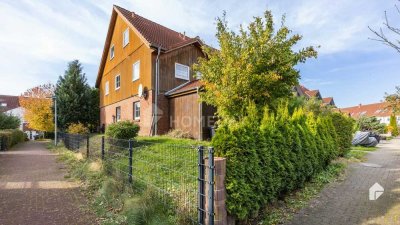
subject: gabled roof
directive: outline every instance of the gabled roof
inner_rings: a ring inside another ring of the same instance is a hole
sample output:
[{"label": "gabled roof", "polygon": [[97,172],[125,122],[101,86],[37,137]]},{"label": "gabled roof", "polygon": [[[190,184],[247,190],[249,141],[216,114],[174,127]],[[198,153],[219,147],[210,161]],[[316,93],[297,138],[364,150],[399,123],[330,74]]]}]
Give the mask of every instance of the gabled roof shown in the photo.
[{"label": "gabled roof", "polygon": [[361,105],[346,108],[342,108],[341,111],[344,112],[348,113],[351,117],[356,118],[358,118],[362,116],[366,116],[371,117],[371,116],[382,117],[387,117],[391,115],[392,114],[392,110],[388,108],[389,103],[385,102],[380,102],[382,103],[376,103],[364,105],[360,104]]},{"label": "gabled roof", "polygon": [[4,95],[0,95],[0,112],[4,112],[20,107],[19,100],[19,96]]},{"label": "gabled roof", "polygon": [[199,46],[203,45],[199,37],[192,38],[161,25],[145,18],[135,13],[123,8],[119,6],[114,5],[111,17],[102,57],[96,82],[96,87],[98,87],[100,83],[101,78],[104,68],[111,42],[112,36],[114,29],[116,19],[118,15],[122,18],[135,33],[140,37],[147,47],[156,49],[159,48],[163,52],[167,52],[175,50],[191,44],[198,44]]},{"label": "gabled roof", "polygon": [[192,80],[194,81],[189,81],[165,93],[166,96],[169,97],[176,95],[185,93],[189,93],[196,90],[202,86],[203,86],[202,82],[199,80]]},{"label": "gabled roof", "polygon": [[325,97],[327,98],[322,98],[323,104],[328,105],[336,106],[335,105],[333,98],[334,97]]}]

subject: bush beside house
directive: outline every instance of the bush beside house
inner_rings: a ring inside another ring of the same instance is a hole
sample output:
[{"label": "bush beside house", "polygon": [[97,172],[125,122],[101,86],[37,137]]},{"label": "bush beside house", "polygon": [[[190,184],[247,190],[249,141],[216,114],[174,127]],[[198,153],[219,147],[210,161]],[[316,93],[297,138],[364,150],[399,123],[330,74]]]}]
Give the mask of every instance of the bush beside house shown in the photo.
[{"label": "bush beside house", "polygon": [[108,125],[106,131],[106,136],[117,139],[131,139],[136,138],[140,129],[139,125],[136,124],[130,121],[119,121],[119,122],[112,124]]},{"label": "bush beside house", "polygon": [[0,148],[1,150],[5,150],[8,149],[17,144],[25,141],[25,133],[18,129],[10,129],[8,130],[0,130],[0,138],[2,143],[1,144]]}]

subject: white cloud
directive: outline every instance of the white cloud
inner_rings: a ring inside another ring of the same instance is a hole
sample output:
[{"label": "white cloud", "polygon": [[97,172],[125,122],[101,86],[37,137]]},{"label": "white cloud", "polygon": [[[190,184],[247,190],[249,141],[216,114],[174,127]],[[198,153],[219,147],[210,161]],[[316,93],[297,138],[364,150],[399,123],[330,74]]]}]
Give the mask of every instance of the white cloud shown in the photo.
[{"label": "white cloud", "polygon": [[[215,18],[222,15],[223,10],[227,10],[227,17],[230,26],[236,29],[242,24],[247,24],[256,16],[261,16],[266,7],[270,8],[278,20],[282,14],[286,14],[288,26],[305,37],[299,46],[314,45],[321,45],[320,54],[335,54],[341,52],[364,51],[376,51],[385,47],[368,40],[372,35],[367,28],[368,25],[378,27],[383,21],[383,11],[393,9],[393,2],[377,0],[356,0],[352,1],[344,0],[331,1],[325,0],[308,0],[296,1],[296,5],[292,0],[272,0],[267,3],[261,0],[249,1],[241,1],[237,0],[223,1],[200,0],[196,1],[176,0],[160,0],[144,1],[118,0],[114,1],[104,0],[61,1],[43,0],[25,0],[17,1],[8,0],[0,2],[0,57],[4,59],[0,64],[2,71],[0,85],[0,94],[17,94],[34,85],[49,81],[55,82],[58,76],[63,72],[67,62],[73,59],[78,59],[92,68],[96,68],[100,60],[113,3],[136,12],[141,15],[180,32],[185,32],[190,36],[199,36],[214,47],[217,43],[214,36],[215,30]],[[94,82],[96,71],[88,71],[89,81]]]}]

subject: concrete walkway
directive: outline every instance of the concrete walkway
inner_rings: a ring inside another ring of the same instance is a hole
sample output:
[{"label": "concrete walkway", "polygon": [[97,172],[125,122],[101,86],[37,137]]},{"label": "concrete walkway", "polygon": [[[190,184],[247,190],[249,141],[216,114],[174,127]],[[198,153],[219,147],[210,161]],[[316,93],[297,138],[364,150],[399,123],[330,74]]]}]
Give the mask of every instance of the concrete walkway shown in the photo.
[{"label": "concrete walkway", "polygon": [[[395,139],[388,142],[382,141],[377,151],[368,154],[366,163],[353,163],[349,167],[347,176],[343,182],[331,184],[322,191],[319,198],[313,200],[308,207],[305,208],[295,215],[291,222],[287,223],[289,225],[379,225],[400,225],[400,139]],[[369,188],[376,183],[377,182],[385,189],[384,194],[374,201],[369,201]]]},{"label": "concrete walkway", "polygon": [[64,179],[66,172],[62,164],[56,162],[56,155],[49,152],[45,147],[45,143],[31,142],[27,142],[18,145],[10,151],[0,152],[0,225],[28,224],[33,225],[56,224],[60,225],[65,224],[96,224],[93,215],[83,212],[82,206],[86,204],[84,196],[80,192],[78,184]]}]

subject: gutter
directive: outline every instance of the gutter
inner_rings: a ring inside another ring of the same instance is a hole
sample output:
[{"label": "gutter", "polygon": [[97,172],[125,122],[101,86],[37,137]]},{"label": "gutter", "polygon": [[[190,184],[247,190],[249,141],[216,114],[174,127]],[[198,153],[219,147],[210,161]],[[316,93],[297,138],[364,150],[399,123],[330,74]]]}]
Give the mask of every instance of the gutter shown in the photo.
[{"label": "gutter", "polygon": [[159,85],[159,58],[161,51],[161,47],[158,47],[156,61],[156,73],[155,80],[156,78],[155,85],[155,102],[153,118],[154,118],[154,135],[157,135],[158,125],[158,103]]}]

